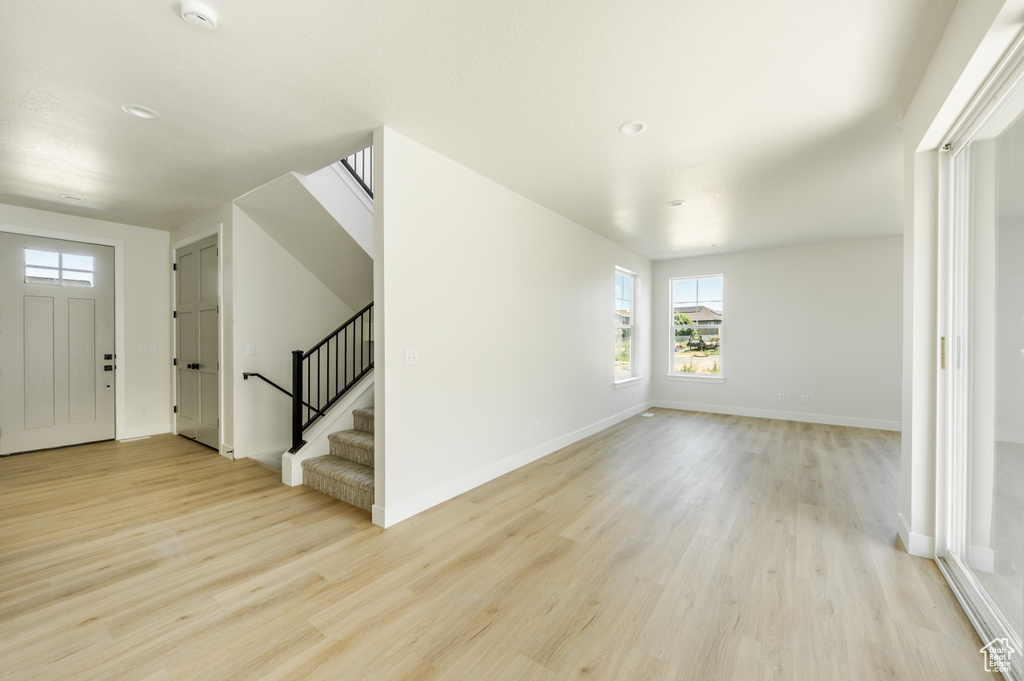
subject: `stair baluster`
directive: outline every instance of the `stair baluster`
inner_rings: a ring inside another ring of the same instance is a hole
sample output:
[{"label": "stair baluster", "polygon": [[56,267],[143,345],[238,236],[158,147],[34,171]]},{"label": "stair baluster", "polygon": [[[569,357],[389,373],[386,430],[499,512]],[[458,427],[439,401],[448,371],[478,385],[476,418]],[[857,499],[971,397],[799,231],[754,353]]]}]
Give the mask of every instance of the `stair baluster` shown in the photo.
[{"label": "stair baluster", "polygon": [[[350,389],[373,368],[372,336],[373,322],[373,301],[308,351],[293,351],[292,414],[292,448],[288,451],[295,452],[304,444],[303,433]],[[335,356],[335,380],[332,388],[330,377],[330,352],[333,341]],[[343,380],[340,384],[337,379],[337,366],[339,362],[343,364]],[[341,357],[336,356],[340,346],[345,347]],[[352,375],[347,374],[351,362]],[[327,361],[322,361],[321,352]]]}]

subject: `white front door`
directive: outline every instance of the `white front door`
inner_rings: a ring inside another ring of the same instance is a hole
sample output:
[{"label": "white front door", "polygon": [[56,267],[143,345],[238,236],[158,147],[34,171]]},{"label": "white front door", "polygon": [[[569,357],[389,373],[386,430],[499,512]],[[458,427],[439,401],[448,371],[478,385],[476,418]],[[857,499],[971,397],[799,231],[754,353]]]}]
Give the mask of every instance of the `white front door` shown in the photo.
[{"label": "white front door", "polygon": [[0,449],[0,455],[110,439],[114,439],[114,393],[115,389],[113,247],[0,232]]}]

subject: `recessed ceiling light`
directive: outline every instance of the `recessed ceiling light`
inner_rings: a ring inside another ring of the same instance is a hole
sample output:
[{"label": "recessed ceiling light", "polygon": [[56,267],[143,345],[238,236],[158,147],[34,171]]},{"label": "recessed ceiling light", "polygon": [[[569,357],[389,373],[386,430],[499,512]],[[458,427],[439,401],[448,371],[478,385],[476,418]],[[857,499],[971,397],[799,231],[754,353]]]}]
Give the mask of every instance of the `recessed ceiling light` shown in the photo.
[{"label": "recessed ceiling light", "polygon": [[707,245],[710,247],[717,247],[721,246],[721,243],[712,243]]},{"label": "recessed ceiling light", "polygon": [[623,124],[619,127],[619,131],[624,135],[631,136],[639,134],[643,132],[647,129],[647,123],[639,120],[630,121]]},{"label": "recessed ceiling light", "polygon": [[218,17],[216,11],[208,5],[198,0],[182,0],[180,4],[180,10],[182,18],[188,23],[193,26],[204,30],[211,31],[217,27]]},{"label": "recessed ceiling light", "polygon": [[61,198],[74,201],[86,201],[85,198],[77,195],[69,194],[60,194]]},{"label": "recessed ceiling light", "polygon": [[148,120],[154,120],[160,117],[159,113],[154,110],[144,106],[133,104],[125,104],[122,108],[125,112],[134,116]]},{"label": "recessed ceiling light", "polygon": [[672,207],[677,207],[681,206],[685,204],[685,201],[681,200],[673,200],[668,202],[668,205]]}]

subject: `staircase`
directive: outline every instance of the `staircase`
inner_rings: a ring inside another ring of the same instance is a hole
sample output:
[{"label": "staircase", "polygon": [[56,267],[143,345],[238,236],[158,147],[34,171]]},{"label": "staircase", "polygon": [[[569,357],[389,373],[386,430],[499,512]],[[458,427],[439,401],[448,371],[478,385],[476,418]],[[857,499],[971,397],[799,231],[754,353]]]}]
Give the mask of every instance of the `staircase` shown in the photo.
[{"label": "staircase", "polygon": [[328,436],[330,453],[324,456],[303,460],[301,464],[303,471],[302,481],[305,485],[369,512],[374,502],[374,408],[358,409],[353,412],[354,429],[336,432]]}]

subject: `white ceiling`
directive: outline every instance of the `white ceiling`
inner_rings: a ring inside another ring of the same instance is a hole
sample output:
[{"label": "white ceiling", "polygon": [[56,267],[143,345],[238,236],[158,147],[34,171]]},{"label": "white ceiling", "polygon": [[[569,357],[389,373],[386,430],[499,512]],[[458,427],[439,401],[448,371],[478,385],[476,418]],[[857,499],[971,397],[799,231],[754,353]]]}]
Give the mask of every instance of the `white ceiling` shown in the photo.
[{"label": "white ceiling", "polygon": [[[738,250],[896,234],[902,230],[901,120],[956,0],[508,0],[211,0],[221,19],[215,32],[196,30],[180,19],[176,0],[3,0],[0,27],[0,202],[170,230],[289,171],[309,173],[369,143],[372,129],[383,124],[652,259],[706,253],[711,243]],[[124,103],[144,104],[162,114],[158,121],[137,120],[120,110]],[[647,133],[622,137],[617,126],[633,118],[649,122]],[[66,193],[85,196],[84,204],[59,198]],[[665,205],[674,198],[687,201],[677,209]]]}]

